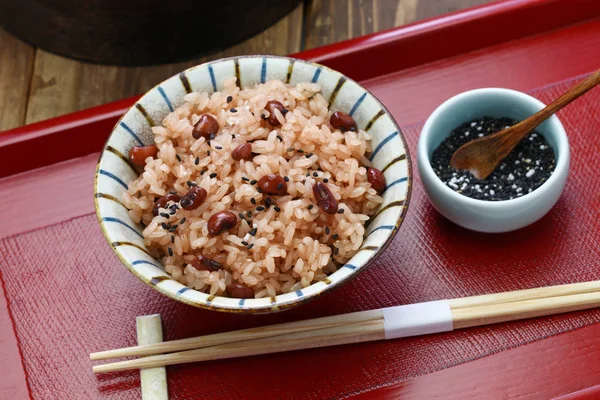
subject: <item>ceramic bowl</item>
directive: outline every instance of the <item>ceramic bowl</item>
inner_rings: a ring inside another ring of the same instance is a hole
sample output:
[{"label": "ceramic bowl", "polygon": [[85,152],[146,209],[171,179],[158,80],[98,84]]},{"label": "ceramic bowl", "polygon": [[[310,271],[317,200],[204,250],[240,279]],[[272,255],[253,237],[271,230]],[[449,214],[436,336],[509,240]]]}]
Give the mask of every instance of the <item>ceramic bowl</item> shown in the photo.
[{"label": "ceramic bowl", "polygon": [[513,90],[498,88],[484,88],[464,92],[446,101],[433,112],[424,125],[418,144],[417,164],[427,196],[436,209],[447,218],[462,227],[481,232],[506,232],[524,227],[540,219],[554,206],[564,189],[569,169],[570,159],[569,143],[563,126],[555,114],[534,130],[544,136],[556,155],[556,168],[548,180],[535,190],[519,198],[503,201],[487,201],[473,199],[454,192],[439,179],[431,166],[430,158],[433,152],[453,129],[468,121],[486,116],[497,117],[507,117],[517,120],[523,120],[546,106],[532,96]]},{"label": "ceramic bowl", "polygon": [[[243,56],[214,61],[191,68],[159,84],[139,99],[135,105],[117,123],[104,148],[95,173],[95,205],[100,225],[108,243],[124,265],[141,280],[166,296],[190,305],[219,311],[238,312],[271,312],[285,309],[301,304],[345,283],[367,268],[388,245],[395,235],[407,210],[411,185],[411,166],[406,144],[398,126],[390,114],[375,97],[358,84],[340,73],[315,63],[283,57],[261,56]],[[154,143],[151,126],[160,124],[165,117],[183,102],[184,95],[192,91],[214,92],[220,89],[224,81],[235,76],[242,89],[274,78],[290,83],[313,82],[321,84],[324,97],[329,100],[331,109],[345,112],[353,116],[359,127],[373,134],[371,159],[375,167],[383,171],[387,181],[384,202],[370,222],[363,245],[351,260],[326,279],[294,292],[258,299],[240,299],[211,295],[188,288],[169,276],[164,270],[159,260],[152,257],[144,245],[141,234],[143,227],[132,222],[120,200],[130,181],[138,176],[129,164],[126,156],[132,146]]]}]

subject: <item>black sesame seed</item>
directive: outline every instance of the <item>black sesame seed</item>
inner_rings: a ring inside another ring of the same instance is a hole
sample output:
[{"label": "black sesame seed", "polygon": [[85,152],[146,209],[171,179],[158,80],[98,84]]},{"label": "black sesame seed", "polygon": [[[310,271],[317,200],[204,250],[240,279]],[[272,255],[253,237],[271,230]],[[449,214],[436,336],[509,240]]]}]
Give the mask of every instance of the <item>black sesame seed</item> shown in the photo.
[{"label": "black sesame seed", "polygon": [[324,183],[328,183],[329,182],[328,178],[324,178],[323,181]]},{"label": "black sesame seed", "polygon": [[198,165],[200,160],[199,156],[198,158],[197,156],[194,162],[196,166],[197,165]]},{"label": "black sesame seed", "polygon": [[211,157],[210,156],[211,154],[210,150],[207,150],[207,156]]},{"label": "black sesame seed", "polygon": [[179,162],[181,162],[182,161],[180,156],[177,154],[176,157]]},{"label": "black sesame seed", "polygon": [[268,117],[264,114],[261,114],[261,119],[266,120],[267,118]]},{"label": "black sesame seed", "polygon": [[248,242],[246,241],[241,241],[242,245],[247,246],[248,244]]},{"label": "black sesame seed", "polygon": [[222,146],[215,146],[215,149],[220,150],[222,150]]},{"label": "black sesame seed", "polygon": [[232,96],[228,96],[226,100],[228,104],[229,103],[233,100],[233,97]]},{"label": "black sesame seed", "polygon": [[257,228],[253,228],[253,229],[249,231],[249,233],[251,236],[255,236],[257,232]]},{"label": "black sesame seed", "polygon": [[209,140],[213,140],[215,138],[215,134],[213,133],[212,132],[209,136]]},{"label": "black sesame seed", "polygon": [[283,108],[285,109],[283,109],[280,111],[282,115],[286,115],[289,111],[290,110]]},{"label": "black sesame seed", "polygon": [[262,190],[259,188],[257,188],[257,192],[262,194]]},{"label": "black sesame seed", "polygon": [[243,180],[241,181],[249,182],[250,181],[249,178],[245,177],[240,178]]},{"label": "black sesame seed", "polygon": [[168,230],[171,232],[175,232],[177,230],[178,226],[179,225],[174,225]]},{"label": "black sesame seed", "polygon": [[187,186],[191,188],[192,186],[192,182],[188,180],[187,183],[186,181]]},{"label": "black sesame seed", "polygon": [[338,210],[337,213],[339,214],[343,214],[344,213],[344,209],[342,208]]},{"label": "black sesame seed", "polygon": [[313,172],[313,177],[318,177],[318,173],[317,172]]},{"label": "black sesame seed", "polygon": [[207,172],[207,170],[203,170],[199,173],[202,175]]},{"label": "black sesame seed", "polygon": [[309,210],[313,208],[315,206],[313,204],[309,204],[307,208],[309,209]]},{"label": "black sesame seed", "polygon": [[277,186],[277,190],[279,191],[283,189],[283,183],[278,183]]},{"label": "black sesame seed", "polygon": [[310,174],[308,171],[306,174],[307,177],[311,175]]},{"label": "black sesame seed", "polygon": [[271,198],[266,198],[265,202],[266,208],[268,208],[272,205],[272,201]]},{"label": "black sesame seed", "polygon": [[283,138],[280,136],[278,135],[276,136],[279,141],[282,142],[283,142]]},{"label": "black sesame seed", "polygon": [[164,222],[161,225],[163,229],[168,230],[169,230],[170,226],[170,225]]},{"label": "black sesame seed", "polygon": [[176,212],[176,208],[171,208],[169,212],[170,215],[174,215]]},{"label": "black sesame seed", "polygon": [[185,216],[184,219],[183,217],[180,221],[180,225],[181,224],[185,223],[187,219],[186,218]]},{"label": "black sesame seed", "polygon": [[295,150],[299,153],[304,153],[304,150],[300,149]]},{"label": "black sesame seed", "polygon": [[331,238],[335,240],[338,239],[339,236],[337,234],[333,234]]},{"label": "black sesame seed", "polygon": [[237,112],[237,109],[236,108],[232,108],[231,107],[230,112],[235,113]]},{"label": "black sesame seed", "polygon": [[255,185],[257,182],[257,180],[251,180],[250,183],[251,185]]},{"label": "black sesame seed", "polygon": [[250,218],[252,217],[252,212],[253,211],[249,210],[247,212],[247,217]]},{"label": "black sesame seed", "polygon": [[168,251],[169,256],[173,257],[171,256],[173,256],[173,251],[169,246]]},{"label": "black sesame seed", "polygon": [[256,199],[255,198],[251,198],[250,200],[252,204],[256,204]]},{"label": "black sesame seed", "polygon": [[171,243],[175,243],[175,239],[174,235],[171,235]]},{"label": "black sesame seed", "polygon": [[265,209],[265,207],[263,206],[258,206],[257,208],[256,206],[256,211],[261,212],[259,211],[264,211]]},{"label": "black sesame seed", "polygon": [[253,249],[251,248],[255,245],[252,243],[248,245],[247,248],[248,250]]},{"label": "black sesame seed", "polygon": [[208,176],[211,178],[215,178],[218,174],[216,173],[212,173]]},{"label": "black sesame seed", "polygon": [[276,206],[274,206],[274,210],[277,212],[280,212],[281,211],[280,207]]},{"label": "black sesame seed", "polygon": [[304,156],[307,158],[309,158],[313,156],[313,153],[309,153]]},{"label": "black sesame seed", "polygon": [[244,214],[240,212],[239,214],[238,212],[238,216],[241,218],[239,219],[245,219],[245,215]]},{"label": "black sesame seed", "polygon": [[289,147],[287,150],[287,152],[292,152],[296,149],[293,147]]},{"label": "black sesame seed", "polygon": [[168,218],[166,219],[170,218],[170,214],[166,213],[160,213],[159,215],[164,218]]},{"label": "black sesame seed", "polygon": [[289,182],[290,180],[288,176],[284,176],[284,181]]},{"label": "black sesame seed", "polygon": [[339,252],[339,248],[335,247],[337,248],[334,248],[334,255],[337,255]]},{"label": "black sesame seed", "polygon": [[325,232],[328,236],[330,233],[330,229],[327,225],[325,228]]}]

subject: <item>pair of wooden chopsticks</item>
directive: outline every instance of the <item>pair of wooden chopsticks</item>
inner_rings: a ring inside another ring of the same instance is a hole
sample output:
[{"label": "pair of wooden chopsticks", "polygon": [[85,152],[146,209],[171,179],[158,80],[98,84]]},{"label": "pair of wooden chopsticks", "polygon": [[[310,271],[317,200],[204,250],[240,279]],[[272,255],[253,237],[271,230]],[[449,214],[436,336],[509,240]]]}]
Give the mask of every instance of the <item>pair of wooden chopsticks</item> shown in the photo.
[{"label": "pair of wooden chopsticks", "polygon": [[[274,325],[159,343],[99,352],[90,354],[91,360],[101,360],[121,357],[144,356],[136,359],[97,365],[92,368],[95,373],[101,373],[239,357],[387,339],[384,315],[384,309],[379,309]],[[600,281],[587,282],[461,298],[444,301],[451,313],[451,330],[530,318],[600,307]]]}]

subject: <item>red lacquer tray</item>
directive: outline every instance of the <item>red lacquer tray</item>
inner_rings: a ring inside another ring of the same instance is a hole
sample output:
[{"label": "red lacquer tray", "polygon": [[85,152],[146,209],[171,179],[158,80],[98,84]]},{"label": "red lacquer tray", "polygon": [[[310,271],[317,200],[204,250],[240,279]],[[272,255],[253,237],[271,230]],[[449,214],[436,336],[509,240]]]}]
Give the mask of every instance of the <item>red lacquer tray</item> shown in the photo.
[{"label": "red lacquer tray", "polygon": [[[312,303],[284,313],[267,316],[226,315],[192,308],[163,297],[137,280],[119,262],[104,241],[93,213],[92,180],[98,153],[116,120],[136,99],[127,99],[0,134],[0,279],[0,399],[45,399],[140,398],[138,373],[131,372],[95,377],[87,357],[90,351],[133,345],[135,316],[159,312],[163,317],[166,340],[266,324],[422,301],[600,279],[600,183],[596,180],[600,150],[600,94],[596,89],[559,114],[569,134],[572,148],[572,168],[567,188],[556,207],[541,221],[520,231],[501,235],[478,235],[457,227],[440,217],[427,202],[417,175],[407,218],[393,244],[371,269],[343,288]],[[322,399],[356,396],[363,398],[592,398],[599,395],[600,375],[600,311],[592,311],[417,338],[171,367],[168,371],[171,399],[209,398]],[[399,121],[413,155],[422,122],[439,103],[458,92],[477,87],[500,86],[529,92],[546,103],[600,65],[600,3],[596,0],[513,0],[501,2],[295,55],[323,63],[359,80],[381,100]]]}]

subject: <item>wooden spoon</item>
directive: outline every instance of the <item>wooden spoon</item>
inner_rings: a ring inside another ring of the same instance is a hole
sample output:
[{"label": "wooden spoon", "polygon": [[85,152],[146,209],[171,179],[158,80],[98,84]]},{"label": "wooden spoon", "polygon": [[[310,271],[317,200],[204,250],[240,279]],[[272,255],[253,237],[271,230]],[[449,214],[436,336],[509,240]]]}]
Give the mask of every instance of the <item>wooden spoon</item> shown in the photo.
[{"label": "wooden spoon", "polygon": [[537,113],[509,128],[482,138],[475,139],[465,144],[455,151],[450,162],[451,167],[461,170],[468,170],[478,179],[486,179],[500,163],[526,135],[552,115],[600,83],[600,70],[599,70]]}]

